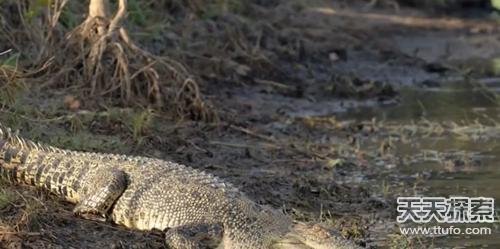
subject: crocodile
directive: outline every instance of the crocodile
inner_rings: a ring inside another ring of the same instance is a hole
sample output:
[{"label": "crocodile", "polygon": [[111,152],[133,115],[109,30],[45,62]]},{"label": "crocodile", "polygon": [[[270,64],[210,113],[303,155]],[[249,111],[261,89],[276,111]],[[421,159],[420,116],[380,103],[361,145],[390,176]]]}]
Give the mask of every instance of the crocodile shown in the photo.
[{"label": "crocodile", "polygon": [[265,205],[257,204],[232,185],[211,174],[178,163],[145,157],[66,150],[32,141],[21,137],[10,129],[0,124],[0,176],[12,184],[29,185],[44,189],[66,201],[75,204],[73,212],[76,216],[86,219],[112,222],[131,229],[144,230],[159,230],[163,232],[167,248],[179,249],[218,248],[233,249],[254,249],[285,248],[308,249],[359,248],[356,244],[317,224],[295,222],[284,213]]}]

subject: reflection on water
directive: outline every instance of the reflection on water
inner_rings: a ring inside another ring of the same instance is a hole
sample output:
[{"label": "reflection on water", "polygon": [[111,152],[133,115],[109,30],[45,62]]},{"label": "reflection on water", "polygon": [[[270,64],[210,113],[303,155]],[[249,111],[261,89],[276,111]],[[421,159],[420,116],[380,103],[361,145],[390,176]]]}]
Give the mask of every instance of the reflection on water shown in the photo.
[{"label": "reflection on water", "polygon": [[[469,170],[458,170],[454,171],[446,170],[446,164],[440,161],[424,160],[418,161],[402,166],[401,172],[411,175],[418,173],[427,172],[430,177],[424,184],[426,185],[424,196],[478,196],[493,197],[497,200],[496,209],[498,214],[500,209],[498,202],[500,198],[500,150],[499,137],[487,137],[479,140],[465,139],[453,135],[437,137],[415,138],[412,145],[404,144],[398,144],[396,154],[400,156],[414,155],[423,151],[433,151],[440,153],[455,151],[472,154],[479,163]],[[448,122],[452,121],[460,125],[464,125],[477,122],[500,129],[496,123],[500,123],[499,102],[496,98],[496,93],[480,88],[475,88],[464,83],[455,85],[449,88],[442,88],[430,90],[403,90],[401,94],[401,102],[398,106],[369,108],[351,112],[348,117],[365,120],[375,117],[379,120],[389,121],[403,124],[407,124],[420,119],[425,119],[431,122]],[[435,239],[435,246],[447,248],[476,248],[488,245],[488,248],[500,248],[500,233],[497,224],[492,226],[493,235],[465,236],[449,236]],[[468,225],[472,227],[479,227],[484,225]]]},{"label": "reflection on water", "polygon": [[472,121],[475,119],[483,119],[487,116],[498,120],[499,116],[499,108],[500,100],[497,100],[496,94],[480,87],[473,87],[464,83],[459,84],[452,88],[445,88],[421,90],[409,89],[402,89],[400,97],[401,103],[395,107],[383,108],[363,108],[358,110],[354,110],[349,113],[350,117],[362,119],[376,117],[379,119],[393,121],[410,121],[425,118],[434,121],[454,121],[458,122],[467,121]]}]

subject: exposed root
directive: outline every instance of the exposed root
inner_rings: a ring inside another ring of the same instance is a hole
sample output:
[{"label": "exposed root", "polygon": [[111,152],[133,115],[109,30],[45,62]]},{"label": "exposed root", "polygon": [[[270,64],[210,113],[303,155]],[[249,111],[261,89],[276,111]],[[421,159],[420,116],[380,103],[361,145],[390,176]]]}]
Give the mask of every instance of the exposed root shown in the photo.
[{"label": "exposed root", "polygon": [[121,25],[126,15],[127,0],[120,0],[116,14],[110,19],[105,0],[92,0],[89,9],[89,16],[83,23],[70,32],[67,38],[67,44],[60,54],[56,55],[54,66],[57,68],[56,72],[49,72],[49,79],[44,85],[61,84],[82,87],[84,96],[97,97],[109,97],[113,100],[118,98],[122,104],[129,105],[153,106],[159,109],[172,111],[176,117],[181,118],[201,119],[207,121],[212,121],[216,118],[213,109],[207,106],[201,97],[197,83],[180,63],[170,58],[155,56],[140,48],[131,40],[127,32]]}]

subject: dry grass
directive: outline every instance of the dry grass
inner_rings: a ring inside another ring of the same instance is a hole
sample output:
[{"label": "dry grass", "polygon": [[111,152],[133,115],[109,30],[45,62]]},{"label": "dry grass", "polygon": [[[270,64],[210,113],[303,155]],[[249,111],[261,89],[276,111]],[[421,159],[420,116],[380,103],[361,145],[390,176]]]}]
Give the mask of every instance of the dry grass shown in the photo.
[{"label": "dry grass", "polygon": [[25,88],[25,85],[21,78],[21,75],[16,69],[0,66],[0,100],[2,105],[14,103],[18,92]]},{"label": "dry grass", "polygon": [[0,246],[9,248],[21,245],[23,238],[43,235],[38,231],[39,222],[41,222],[41,213],[45,208],[41,199],[42,197],[35,193],[29,194],[20,192],[14,188],[7,185],[3,181],[0,185],[2,188],[0,195]]}]

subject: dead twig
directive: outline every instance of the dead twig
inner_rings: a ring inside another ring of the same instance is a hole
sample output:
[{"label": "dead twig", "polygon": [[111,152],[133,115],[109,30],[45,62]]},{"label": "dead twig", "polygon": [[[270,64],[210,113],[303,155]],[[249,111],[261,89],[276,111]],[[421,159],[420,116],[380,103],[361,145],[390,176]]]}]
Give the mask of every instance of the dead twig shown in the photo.
[{"label": "dead twig", "polygon": [[290,90],[294,88],[285,84],[274,81],[268,80],[258,79],[254,79],[254,82],[259,84],[268,85],[269,85],[276,88]]},{"label": "dead twig", "polygon": [[234,143],[219,141],[210,141],[209,144],[212,145],[216,145],[229,147],[238,148],[242,148],[249,149],[247,148],[253,149],[257,149],[261,147],[265,147],[267,149],[280,149],[280,147],[274,144],[265,143],[260,145],[260,146],[249,145],[249,144]]},{"label": "dead twig", "polygon": [[0,227],[0,229],[0,235],[10,235],[27,236],[42,236],[46,234],[44,233],[37,232],[33,232],[15,231],[2,231]]},{"label": "dead twig", "polygon": [[11,52],[12,50],[13,49],[8,49],[8,50],[1,52],[0,51],[0,56],[2,56]]},{"label": "dead twig", "polygon": [[231,125],[228,127],[234,130],[242,132],[246,134],[263,140],[276,144],[279,142],[274,139],[274,138],[256,133],[246,128],[241,127],[233,125]]}]

